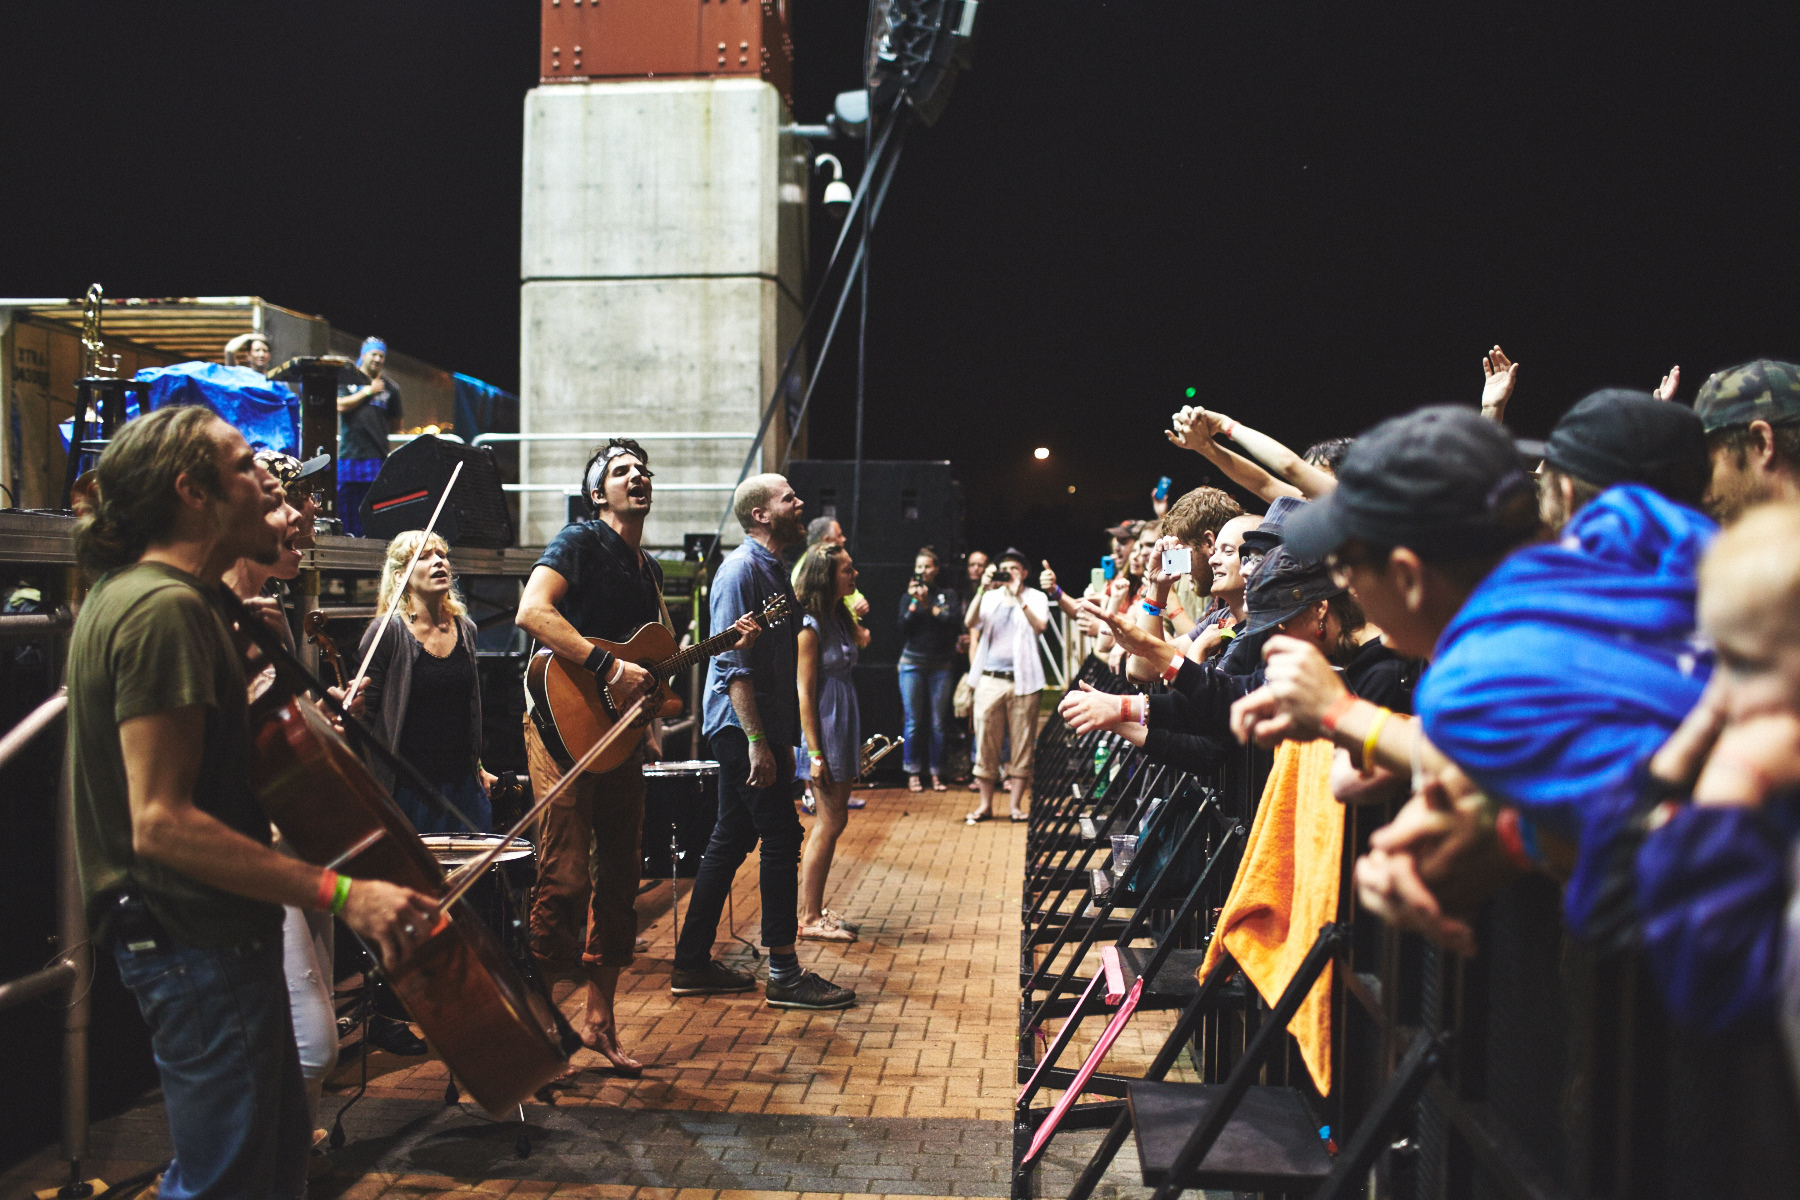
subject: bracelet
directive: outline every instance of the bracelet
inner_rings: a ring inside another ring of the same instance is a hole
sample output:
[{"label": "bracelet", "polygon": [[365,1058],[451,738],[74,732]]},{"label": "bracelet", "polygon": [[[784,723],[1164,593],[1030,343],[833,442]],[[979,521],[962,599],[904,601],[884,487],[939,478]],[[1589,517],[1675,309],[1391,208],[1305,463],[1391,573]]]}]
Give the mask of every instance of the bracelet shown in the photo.
[{"label": "bracelet", "polygon": [[752,744],[766,740],[766,735],[762,733],[750,733],[746,731],[745,735],[748,742]]},{"label": "bracelet", "polygon": [[349,876],[339,875],[330,908],[332,915],[341,915],[346,905],[351,888],[352,880]]},{"label": "bracelet", "polygon": [[1221,433],[1226,437],[1235,440],[1236,431],[1239,423],[1232,419],[1227,418],[1221,429]]},{"label": "bracelet", "polygon": [[1384,707],[1378,707],[1376,715],[1363,742],[1361,762],[1361,773],[1365,778],[1374,776],[1376,766],[1374,756],[1382,729],[1389,718],[1393,715],[1391,710]]},{"label": "bracelet", "polygon": [[606,682],[609,686],[617,682],[618,677],[622,674],[625,663],[615,657],[613,668],[608,674]]},{"label": "bracelet", "polygon": [[597,677],[608,670],[615,657],[612,653],[598,646],[593,646],[583,665]]},{"label": "bracelet", "polygon": [[1161,674],[1162,680],[1166,683],[1173,684],[1178,676],[1184,657],[1177,654]]},{"label": "bracelet", "polygon": [[1171,620],[1179,616],[1185,616],[1185,609],[1178,603],[1174,603],[1167,606],[1164,610],[1164,615]]},{"label": "bracelet", "polygon": [[321,870],[319,879],[315,904],[317,910],[328,910],[334,902],[335,893],[341,876],[329,867]]},{"label": "bracelet", "polygon": [[1352,693],[1346,691],[1341,693],[1320,716],[1319,723],[1329,734],[1335,734],[1339,722],[1345,713],[1358,701]]},{"label": "bracelet", "polygon": [[1163,614],[1161,607],[1147,600],[1140,600],[1139,603],[1142,610],[1145,614],[1154,617],[1159,617]]},{"label": "bracelet", "polygon": [[1061,585],[1053,584],[1049,594],[1049,599],[1053,601],[1059,600],[1063,594],[1063,589],[1060,588]]}]

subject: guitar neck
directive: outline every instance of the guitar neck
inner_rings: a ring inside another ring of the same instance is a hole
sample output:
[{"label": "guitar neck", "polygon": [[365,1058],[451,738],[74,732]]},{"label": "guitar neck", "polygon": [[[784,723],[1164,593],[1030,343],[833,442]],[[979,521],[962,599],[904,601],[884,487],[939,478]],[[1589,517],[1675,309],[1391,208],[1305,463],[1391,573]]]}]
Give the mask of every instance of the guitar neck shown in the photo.
[{"label": "guitar neck", "polygon": [[729,628],[723,632],[678,652],[663,662],[658,669],[659,675],[670,676],[694,664],[705,660],[734,646],[741,637],[735,628]]}]

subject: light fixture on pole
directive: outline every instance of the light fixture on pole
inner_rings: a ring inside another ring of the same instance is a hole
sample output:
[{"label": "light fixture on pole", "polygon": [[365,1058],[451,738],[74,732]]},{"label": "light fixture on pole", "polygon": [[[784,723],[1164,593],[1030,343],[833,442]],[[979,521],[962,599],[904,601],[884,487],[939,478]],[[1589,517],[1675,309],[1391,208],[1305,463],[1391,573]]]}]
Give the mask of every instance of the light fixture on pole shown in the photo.
[{"label": "light fixture on pole", "polygon": [[834,154],[823,153],[815,156],[814,167],[815,171],[829,162],[833,172],[833,178],[826,186],[823,197],[823,202],[829,211],[839,215],[848,208],[853,198],[852,191],[843,176],[843,168],[841,162]]}]

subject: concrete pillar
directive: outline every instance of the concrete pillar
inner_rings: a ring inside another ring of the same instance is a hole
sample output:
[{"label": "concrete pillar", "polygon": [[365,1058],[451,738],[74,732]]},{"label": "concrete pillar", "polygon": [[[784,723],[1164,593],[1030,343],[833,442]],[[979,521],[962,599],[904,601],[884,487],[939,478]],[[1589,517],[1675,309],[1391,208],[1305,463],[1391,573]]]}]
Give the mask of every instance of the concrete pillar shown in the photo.
[{"label": "concrete pillar", "polygon": [[[522,231],[521,431],[753,435],[801,316],[806,179],[792,139],[779,131],[789,117],[777,90],[756,78],[546,84],[527,94]],[[729,501],[728,490],[680,490],[680,485],[733,485],[750,441],[685,438],[647,442],[658,491],[645,541],[658,546],[679,545],[683,532],[712,532]],[[576,486],[592,442],[525,442],[520,454],[522,482]],[[556,493],[531,492],[522,506],[521,541],[542,544],[565,523],[566,501]],[[779,412],[763,449],[763,470],[776,468],[791,436]],[[727,522],[727,540],[739,540],[735,523]]]}]

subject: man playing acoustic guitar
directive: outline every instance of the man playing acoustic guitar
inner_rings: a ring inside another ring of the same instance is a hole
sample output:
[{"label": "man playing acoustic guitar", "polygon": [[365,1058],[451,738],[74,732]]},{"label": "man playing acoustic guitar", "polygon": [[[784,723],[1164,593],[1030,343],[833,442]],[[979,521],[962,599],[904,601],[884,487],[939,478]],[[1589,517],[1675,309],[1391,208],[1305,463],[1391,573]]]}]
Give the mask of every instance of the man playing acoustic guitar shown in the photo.
[{"label": "man playing acoustic guitar", "polygon": [[[586,981],[586,1010],[579,1028],[584,1044],[603,1055],[616,1071],[641,1071],[641,1063],[620,1048],[613,1009],[618,973],[632,962],[637,932],[635,902],[641,871],[641,834],[645,797],[641,746],[617,767],[602,774],[585,774],[545,812],[537,832],[538,880],[529,920],[532,954],[548,977]],[[647,452],[633,439],[613,438],[591,458],[582,476],[593,519],[570,523],[549,543],[525,585],[515,624],[561,658],[587,667],[621,712],[658,681],[650,671],[591,645],[589,637],[624,643],[642,626],[658,622],[673,627],[662,598],[662,571],[656,560],[641,550],[644,526],[654,498]],[[533,793],[543,796],[567,768],[552,758],[529,715],[524,729]],[[747,646],[761,629],[748,615],[736,625]]]}]

